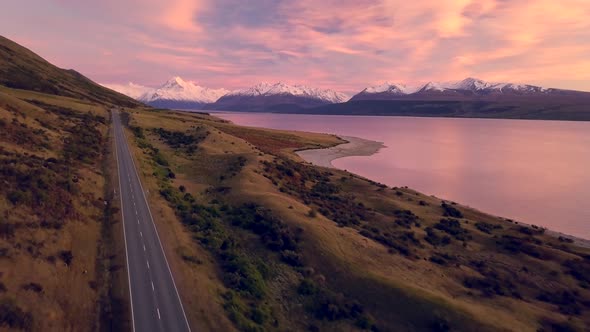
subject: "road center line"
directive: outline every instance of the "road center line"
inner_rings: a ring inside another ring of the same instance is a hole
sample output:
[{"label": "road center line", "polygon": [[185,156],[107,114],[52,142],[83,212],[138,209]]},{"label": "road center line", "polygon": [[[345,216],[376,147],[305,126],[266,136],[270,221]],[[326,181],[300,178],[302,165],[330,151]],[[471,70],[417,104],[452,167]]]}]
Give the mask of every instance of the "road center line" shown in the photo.
[{"label": "road center line", "polygon": [[153,282],[151,282],[152,290],[155,291],[155,290]]},{"label": "road center line", "polygon": [[[150,268],[149,261],[146,261],[146,263],[149,270]],[[152,290],[154,288],[153,281],[152,283]]]},{"label": "road center line", "polygon": [[143,237],[141,230],[140,232],[140,236]]},{"label": "road center line", "polygon": [[157,308],[158,318],[160,321],[161,319],[159,308]]}]

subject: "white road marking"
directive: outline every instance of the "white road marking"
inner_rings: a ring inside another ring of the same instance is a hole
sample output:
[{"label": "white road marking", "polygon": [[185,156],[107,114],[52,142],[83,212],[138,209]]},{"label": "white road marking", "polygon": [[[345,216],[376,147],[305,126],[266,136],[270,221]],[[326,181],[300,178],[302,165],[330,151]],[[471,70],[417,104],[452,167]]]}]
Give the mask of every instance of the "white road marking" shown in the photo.
[{"label": "white road marking", "polygon": [[143,237],[141,230],[140,232],[140,236]]},{"label": "white road marking", "polygon": [[[180,305],[187,329],[190,332],[191,330],[179,293],[170,269],[170,265],[168,261],[161,242],[149,205],[146,198],[146,192],[149,194],[149,191],[144,190],[141,181],[137,172],[138,169],[135,163],[130,149],[126,142],[126,134],[118,128],[122,143],[122,144],[117,147],[122,151],[126,151],[130,157],[133,165],[133,169],[131,173],[134,175],[139,184],[141,190],[140,195],[146,205],[152,226],[155,232],[160,247],[165,260],[166,266],[176,294],[177,299]],[[132,314],[133,330],[135,332],[135,322],[133,314],[133,304],[131,307]],[[157,308],[158,318],[161,319],[159,308]],[[128,271],[128,281],[131,286],[129,271]],[[130,186],[130,192],[134,191],[132,186]],[[119,128],[122,126],[118,123]],[[141,231],[140,234],[142,236]]]},{"label": "white road marking", "polygon": [[[148,261],[146,261],[146,263],[149,270],[150,268],[150,266]],[[153,287],[153,281],[152,283],[152,289]]]},{"label": "white road marking", "polygon": [[[146,251],[146,248],[144,244],[143,246],[143,250]],[[149,263],[148,264],[149,266]]]},{"label": "white road marking", "polygon": [[151,282],[152,290],[155,291],[155,290],[153,282]]}]

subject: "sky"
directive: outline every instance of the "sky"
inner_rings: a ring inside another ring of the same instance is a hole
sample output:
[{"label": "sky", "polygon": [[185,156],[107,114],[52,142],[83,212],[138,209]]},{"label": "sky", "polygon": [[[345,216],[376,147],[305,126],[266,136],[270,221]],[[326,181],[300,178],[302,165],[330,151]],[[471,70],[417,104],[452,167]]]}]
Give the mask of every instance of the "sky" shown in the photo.
[{"label": "sky", "polygon": [[73,68],[100,83],[136,83],[155,87],[173,76],[179,76],[208,87],[233,89],[247,87],[261,81],[311,85],[351,93],[385,81],[415,84],[419,82],[458,80],[469,76],[491,81],[538,84],[544,86],[590,91],[590,0],[580,0],[275,0],[3,0],[0,15],[0,34],[25,46],[62,68]]}]

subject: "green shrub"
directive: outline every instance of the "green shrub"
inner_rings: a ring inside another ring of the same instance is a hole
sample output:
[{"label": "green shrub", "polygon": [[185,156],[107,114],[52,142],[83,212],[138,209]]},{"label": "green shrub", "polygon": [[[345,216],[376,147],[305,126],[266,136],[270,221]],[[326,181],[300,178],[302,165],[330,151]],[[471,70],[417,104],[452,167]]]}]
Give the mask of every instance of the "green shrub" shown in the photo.
[{"label": "green shrub", "polygon": [[306,278],[301,281],[297,289],[297,292],[302,295],[312,295],[318,292],[318,288],[312,280]]}]

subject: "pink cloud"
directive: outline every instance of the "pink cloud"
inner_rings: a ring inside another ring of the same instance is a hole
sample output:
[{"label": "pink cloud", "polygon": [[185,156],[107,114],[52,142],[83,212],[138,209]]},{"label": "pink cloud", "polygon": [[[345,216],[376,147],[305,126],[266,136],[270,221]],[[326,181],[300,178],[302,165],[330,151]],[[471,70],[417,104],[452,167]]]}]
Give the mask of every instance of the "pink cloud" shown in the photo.
[{"label": "pink cloud", "polygon": [[[0,20],[0,28],[60,64],[78,68],[96,79],[125,82],[132,79],[140,83],[163,81],[170,75],[179,75],[207,84],[232,88],[243,87],[261,80],[280,80],[337,88],[347,91],[359,90],[370,84],[386,80],[399,81],[450,80],[472,75],[485,79],[564,84],[564,72],[571,81],[568,87],[590,90],[590,10],[590,2],[586,0],[545,0],[523,1],[485,0],[412,1],[392,0],[314,0],[282,1],[252,0],[246,5],[236,0],[112,0],[92,1],[54,0],[41,4],[31,0],[22,0],[20,4],[10,4],[5,12],[16,13]],[[22,26],[22,20],[44,24]],[[104,59],[93,59],[89,54],[102,54]],[[126,77],[115,77],[125,71]]]}]

